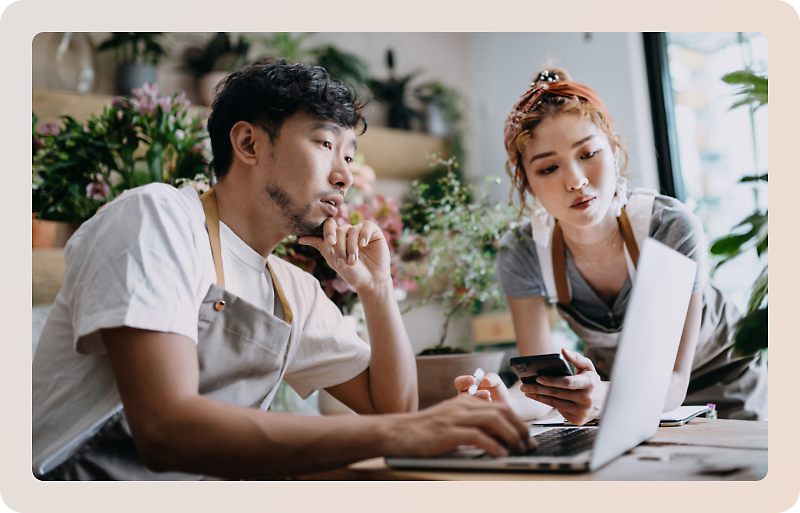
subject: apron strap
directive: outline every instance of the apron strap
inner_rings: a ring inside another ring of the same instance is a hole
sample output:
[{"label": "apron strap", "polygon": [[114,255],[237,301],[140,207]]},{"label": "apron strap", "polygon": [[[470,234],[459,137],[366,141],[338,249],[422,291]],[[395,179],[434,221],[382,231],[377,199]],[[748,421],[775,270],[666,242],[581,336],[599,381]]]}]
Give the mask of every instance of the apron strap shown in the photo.
[{"label": "apron strap", "polygon": [[[571,296],[566,268],[566,264],[563,233],[559,223],[556,221],[552,237],[552,266],[558,298],[558,303],[565,307],[571,306]],[[623,205],[621,214],[618,218],[618,222],[625,246],[629,254],[635,268],[638,264],[639,252],[637,244],[627,214]]]},{"label": "apron strap", "polygon": [[571,298],[567,276],[564,245],[564,239],[562,230],[560,224],[556,222],[554,228],[552,239],[552,263],[558,299],[558,303],[566,306],[571,304]]},{"label": "apron strap", "polygon": [[271,266],[267,261],[267,266],[271,275],[275,289],[284,312],[285,320],[287,324],[292,324],[293,314],[291,308],[287,299],[281,287],[278,282]]},{"label": "apron strap", "polygon": [[[203,206],[212,252],[217,279],[217,285],[225,289],[221,252],[218,205],[213,187],[200,196],[200,200]],[[271,276],[275,289],[284,312],[285,320],[286,324],[291,324],[293,317],[290,305],[283,291],[276,278],[272,268],[267,261],[267,266]]]},{"label": "apron strap", "polygon": [[624,207],[622,207],[621,214],[618,218],[619,227],[627,250],[635,269],[638,265],[639,251],[630,222],[628,218]]},{"label": "apron strap", "polygon": [[225,288],[222,264],[220,239],[219,228],[219,216],[218,207],[214,190],[211,188],[200,196],[200,200],[203,206],[205,214],[207,227],[217,279],[217,285],[223,288]]}]

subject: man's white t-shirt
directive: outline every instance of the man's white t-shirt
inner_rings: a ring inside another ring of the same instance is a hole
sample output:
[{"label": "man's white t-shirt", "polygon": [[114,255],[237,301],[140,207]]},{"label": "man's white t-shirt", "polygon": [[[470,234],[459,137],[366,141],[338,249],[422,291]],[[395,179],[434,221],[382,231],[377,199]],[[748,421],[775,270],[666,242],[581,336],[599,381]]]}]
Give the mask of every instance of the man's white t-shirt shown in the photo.
[{"label": "man's white t-shirt", "polygon": [[[202,205],[194,189],[187,187],[180,190],[165,184],[152,184],[127,191],[104,207],[75,233],[65,249],[66,271],[64,282],[43,330],[33,361],[33,468],[56,466],[101,427],[106,420],[122,407],[116,382],[98,330],[122,326],[176,333],[198,342],[198,311],[216,276]],[[336,306],[326,296],[313,276],[271,254],[267,260],[247,245],[227,226],[220,222],[220,237],[226,290],[272,314],[274,306],[273,282],[266,265],[268,259],[294,314],[284,380],[305,398],[313,391],[345,382],[363,372],[369,365],[370,349],[345,321]],[[266,409],[274,396],[274,389],[260,407]]]}]

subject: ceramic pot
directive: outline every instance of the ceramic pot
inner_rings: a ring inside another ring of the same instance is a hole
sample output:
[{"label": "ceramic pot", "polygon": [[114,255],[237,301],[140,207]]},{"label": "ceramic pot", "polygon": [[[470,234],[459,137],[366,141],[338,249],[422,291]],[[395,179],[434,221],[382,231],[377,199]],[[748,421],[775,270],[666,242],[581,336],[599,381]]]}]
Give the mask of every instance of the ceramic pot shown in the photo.
[{"label": "ceramic pot", "polygon": [[436,104],[432,103],[428,103],[426,107],[426,114],[425,118],[426,124],[426,131],[430,134],[439,137],[446,137],[450,135],[450,128],[445,120],[444,111]]},{"label": "ceramic pot", "polygon": [[462,375],[472,375],[479,366],[487,373],[495,373],[499,372],[505,356],[504,352],[475,352],[477,353],[420,356],[416,356],[419,396],[419,409],[425,408],[457,395],[454,383],[455,378]]},{"label": "ceramic pot", "polygon": [[214,71],[201,76],[197,83],[197,91],[198,97],[204,106],[211,106],[214,98],[214,89],[218,83],[222,81],[228,74],[228,72],[222,71]]},{"label": "ceramic pot", "polygon": [[81,225],[79,224],[67,223],[41,220],[37,219],[37,214],[32,213],[32,247],[44,249],[47,248],[63,248],[69,239]]},{"label": "ceramic pot", "polygon": [[118,67],[116,73],[117,88],[121,95],[131,95],[133,88],[141,88],[144,84],[157,82],[157,70],[154,66],[147,64],[125,64]]}]

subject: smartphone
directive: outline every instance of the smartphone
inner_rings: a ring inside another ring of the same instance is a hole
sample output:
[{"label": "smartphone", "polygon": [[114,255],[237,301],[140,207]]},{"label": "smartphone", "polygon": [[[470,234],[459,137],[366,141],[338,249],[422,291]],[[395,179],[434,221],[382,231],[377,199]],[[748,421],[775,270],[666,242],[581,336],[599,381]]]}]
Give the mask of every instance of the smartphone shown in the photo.
[{"label": "smartphone", "polygon": [[510,363],[512,369],[524,384],[533,384],[538,376],[569,376],[573,375],[572,369],[561,353],[556,353],[552,354],[538,355],[511,358]]}]

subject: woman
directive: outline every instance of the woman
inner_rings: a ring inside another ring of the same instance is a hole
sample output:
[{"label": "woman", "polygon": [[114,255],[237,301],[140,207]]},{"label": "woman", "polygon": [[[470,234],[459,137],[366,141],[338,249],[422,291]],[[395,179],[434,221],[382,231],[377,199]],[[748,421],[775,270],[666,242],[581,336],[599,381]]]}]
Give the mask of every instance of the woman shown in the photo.
[{"label": "woman", "polygon": [[[581,425],[598,416],[603,407],[635,269],[637,250],[648,235],[697,261],[698,269],[663,411],[673,410],[682,404],[715,404],[720,418],[767,420],[767,365],[761,354],[745,357],[734,354],[732,335],[739,313],[708,281],[702,265],[706,250],[701,223],[688,208],[675,199],[638,188],[628,197],[623,175],[628,161],[621,137],[614,132],[611,117],[599,96],[590,87],[570,81],[564,70],[544,70],[515,104],[505,125],[505,143],[509,158],[506,166],[524,211],[529,194],[534,198],[530,224],[503,237],[498,255],[498,271],[511,310],[520,356],[554,353],[545,302],[545,294],[585,344],[584,356],[563,349],[564,357],[575,366],[576,374],[573,378],[539,378],[538,384],[516,385],[509,392],[495,374],[480,382],[480,397],[509,401],[522,418],[538,418],[555,408],[571,423]],[[462,393],[475,381],[471,376],[457,377],[456,386]]]}]

